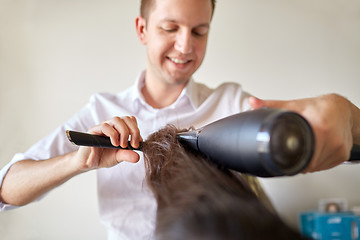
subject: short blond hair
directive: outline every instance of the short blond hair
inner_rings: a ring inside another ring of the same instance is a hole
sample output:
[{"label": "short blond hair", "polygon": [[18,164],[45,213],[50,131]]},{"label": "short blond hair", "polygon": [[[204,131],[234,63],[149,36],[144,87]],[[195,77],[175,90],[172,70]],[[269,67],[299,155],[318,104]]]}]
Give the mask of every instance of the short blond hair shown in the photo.
[{"label": "short blond hair", "polygon": [[[150,11],[154,8],[156,1],[157,0],[141,0],[140,11],[140,15],[147,20],[149,16]],[[212,15],[213,15],[215,7],[216,1],[217,0],[211,0],[212,8]]]}]

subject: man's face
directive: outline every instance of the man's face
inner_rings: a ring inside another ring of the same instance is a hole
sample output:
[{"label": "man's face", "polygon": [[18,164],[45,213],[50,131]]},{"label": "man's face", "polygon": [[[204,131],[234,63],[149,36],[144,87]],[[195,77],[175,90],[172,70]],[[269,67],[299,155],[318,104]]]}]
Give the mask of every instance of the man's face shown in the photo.
[{"label": "man's face", "polygon": [[201,64],[205,55],[209,29],[212,13],[211,0],[157,0],[153,9],[149,15],[144,32],[144,38],[142,42],[147,45],[147,76],[164,82],[168,84],[182,84],[186,83]]}]

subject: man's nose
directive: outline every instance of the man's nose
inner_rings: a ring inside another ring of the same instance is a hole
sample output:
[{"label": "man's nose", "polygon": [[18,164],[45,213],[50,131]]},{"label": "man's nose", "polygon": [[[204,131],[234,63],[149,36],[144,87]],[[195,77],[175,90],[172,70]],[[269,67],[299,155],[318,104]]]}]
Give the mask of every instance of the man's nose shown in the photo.
[{"label": "man's nose", "polygon": [[192,50],[192,45],[191,32],[189,31],[183,30],[178,33],[176,37],[175,46],[174,46],[176,50],[183,54],[187,54],[191,52]]}]

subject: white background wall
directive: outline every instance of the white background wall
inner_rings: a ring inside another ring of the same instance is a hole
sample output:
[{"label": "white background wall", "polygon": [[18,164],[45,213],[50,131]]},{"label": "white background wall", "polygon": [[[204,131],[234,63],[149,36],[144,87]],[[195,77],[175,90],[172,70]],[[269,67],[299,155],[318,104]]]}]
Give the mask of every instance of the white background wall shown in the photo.
[{"label": "white background wall", "polygon": [[[67,119],[85,104],[92,93],[102,91],[118,92],[129,86],[145,66],[145,49],[136,38],[134,20],[138,13],[139,1],[121,0],[16,0],[0,0],[0,167],[4,166],[16,152],[23,151]],[[360,2],[356,0],[223,0],[219,0],[213,21],[206,58],[201,68],[195,75],[196,80],[214,86],[226,81],[240,82],[246,90],[261,98],[284,99],[316,96],[330,92],[337,92],[347,97],[360,107]],[[86,173],[71,180],[51,193],[40,202],[12,211],[0,213],[0,238],[9,240],[22,239],[104,239],[107,233],[98,221],[95,173]],[[296,225],[299,212],[316,208],[318,199],[330,197],[345,197],[351,206],[360,205],[360,166],[341,166],[329,171],[286,178],[264,180],[265,187],[281,215],[292,225]]]}]

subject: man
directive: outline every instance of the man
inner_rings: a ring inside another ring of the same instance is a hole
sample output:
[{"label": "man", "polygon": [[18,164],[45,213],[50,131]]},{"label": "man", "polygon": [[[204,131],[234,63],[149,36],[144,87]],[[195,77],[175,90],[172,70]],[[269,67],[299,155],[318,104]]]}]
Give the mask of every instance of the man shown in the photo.
[{"label": "man", "polygon": [[215,90],[194,82],[191,77],[201,64],[204,57],[215,2],[208,0],[158,0],[148,1],[142,0],[142,15],[136,19],[136,30],[141,43],[147,46],[147,68],[139,77],[134,86],[117,95],[97,94],[92,97],[88,105],[65,124],[56,129],[52,134],[35,145],[24,154],[17,154],[10,163],[1,170],[0,210],[9,209],[29,203],[39,198],[52,189],[60,185],[74,176],[98,168],[99,201],[101,217],[109,232],[109,239],[146,239],[151,238],[154,225],[154,217],[156,206],[152,195],[143,182],[144,172],[143,161],[137,152],[126,150],[100,149],[83,147],[77,148],[68,142],[64,133],[67,128],[111,137],[112,145],[126,147],[129,135],[132,147],[137,147],[142,138],[170,123],[180,128],[192,126],[198,127],[231,114],[264,106],[285,108],[299,112],[308,119],[315,131],[317,147],[314,158],[307,171],[315,171],[330,168],[346,160],[349,156],[350,149],[353,143],[360,143],[360,112],[358,108],[345,99],[337,95],[328,95],[317,98],[292,101],[265,101],[252,97],[241,89],[238,84],[223,84]]}]

